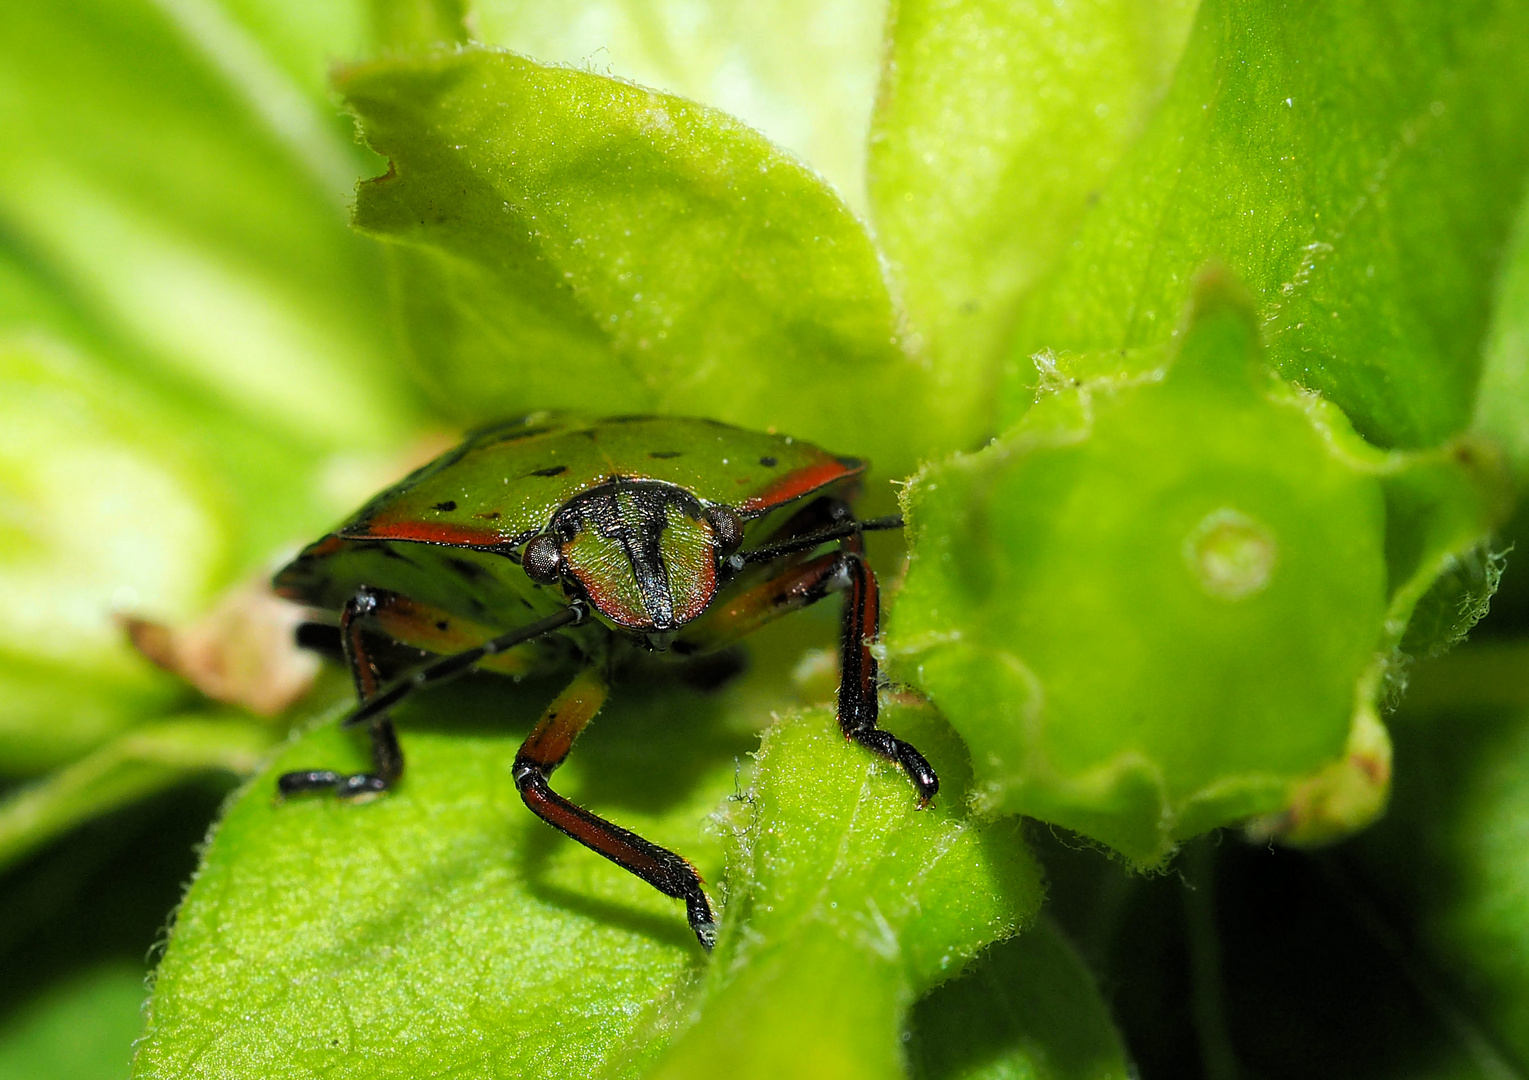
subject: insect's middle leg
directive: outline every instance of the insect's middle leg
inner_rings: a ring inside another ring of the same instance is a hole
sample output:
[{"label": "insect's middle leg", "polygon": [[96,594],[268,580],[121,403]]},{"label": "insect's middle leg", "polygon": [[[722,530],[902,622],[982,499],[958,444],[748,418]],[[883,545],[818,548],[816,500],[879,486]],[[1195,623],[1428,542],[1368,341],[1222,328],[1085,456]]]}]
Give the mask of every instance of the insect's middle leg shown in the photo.
[{"label": "insect's middle leg", "polygon": [[[341,798],[358,799],[374,797],[386,791],[401,778],[404,768],[404,758],[392,720],[387,714],[381,714],[371,719],[368,725],[373,763],[373,771],[346,775],[333,770],[314,769],[289,772],[278,778],[278,790],[284,795],[317,790],[332,790]],[[373,617],[392,600],[392,594],[362,587],[345,605],[340,615],[340,640],[360,700],[364,703],[375,696],[380,688],[381,677],[361,634],[363,620]]]},{"label": "insect's middle leg", "polygon": [[567,756],[576,737],[604,704],[610,684],[599,665],[584,669],[555,700],[519,750],[513,768],[513,779],[526,805],[544,821],[668,895],[686,901],[688,923],[703,947],[710,951],[716,936],[716,921],[696,870],[680,856],[577,806],[552,790],[548,778]]},{"label": "insect's middle leg", "polygon": [[[316,790],[331,790],[346,798],[370,797],[387,790],[402,776],[404,762],[389,711],[416,690],[454,678],[481,665],[512,674],[525,670],[528,659],[513,652],[516,648],[583,621],[588,609],[576,602],[550,616],[501,633],[391,592],[362,588],[341,612],[340,638],[362,703],[342,723],[343,727],[366,725],[371,736],[374,771],[347,776],[332,770],[301,770],[278,777],[278,790],[284,795]],[[373,619],[389,636],[420,647],[450,650],[383,684],[360,630],[362,619]]]}]

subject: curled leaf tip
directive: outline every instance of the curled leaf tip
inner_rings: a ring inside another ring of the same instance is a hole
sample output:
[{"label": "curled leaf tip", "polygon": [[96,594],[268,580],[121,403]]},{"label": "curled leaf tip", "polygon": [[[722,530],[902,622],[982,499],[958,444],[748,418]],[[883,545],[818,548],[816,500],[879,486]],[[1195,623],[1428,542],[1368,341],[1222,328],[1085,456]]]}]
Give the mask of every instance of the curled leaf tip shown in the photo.
[{"label": "curled leaf tip", "polygon": [[1390,738],[1368,693],[1360,701],[1343,754],[1294,788],[1289,805],[1282,812],[1255,818],[1244,829],[1253,842],[1276,840],[1295,847],[1311,848],[1332,845],[1369,825],[1383,813],[1390,796],[1392,769],[1392,747]]}]

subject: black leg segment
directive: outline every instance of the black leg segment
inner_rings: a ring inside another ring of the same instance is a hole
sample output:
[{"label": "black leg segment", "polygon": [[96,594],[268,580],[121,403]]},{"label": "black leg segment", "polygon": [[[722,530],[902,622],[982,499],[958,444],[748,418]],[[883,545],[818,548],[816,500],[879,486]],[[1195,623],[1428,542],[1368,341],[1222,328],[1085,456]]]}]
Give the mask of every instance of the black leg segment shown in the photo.
[{"label": "black leg segment", "polygon": [[[391,719],[382,714],[372,720],[369,729],[373,766],[372,772],[347,775],[330,770],[302,770],[285,774],[278,778],[278,791],[285,796],[311,791],[331,791],[344,799],[366,799],[382,794],[402,777],[404,760]],[[346,603],[340,618],[340,641],[360,699],[364,702],[377,695],[380,679],[362,635],[362,621],[388,602],[391,594],[364,587]]]}]

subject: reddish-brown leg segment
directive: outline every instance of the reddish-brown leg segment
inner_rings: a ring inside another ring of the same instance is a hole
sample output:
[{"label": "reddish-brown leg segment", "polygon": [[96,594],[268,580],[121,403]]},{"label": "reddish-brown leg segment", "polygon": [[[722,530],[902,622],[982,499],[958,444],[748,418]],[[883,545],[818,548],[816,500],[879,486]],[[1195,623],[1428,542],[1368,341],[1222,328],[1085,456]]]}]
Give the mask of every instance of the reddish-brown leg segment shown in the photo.
[{"label": "reddish-brown leg segment", "polygon": [[566,758],[575,739],[603,705],[609,690],[608,680],[598,665],[584,669],[551,705],[518,752],[513,769],[513,779],[526,805],[538,816],[573,839],[644,880],[666,895],[685,900],[689,925],[704,948],[710,950],[716,939],[716,921],[697,872],[684,858],[569,802],[549,787],[549,776]]}]

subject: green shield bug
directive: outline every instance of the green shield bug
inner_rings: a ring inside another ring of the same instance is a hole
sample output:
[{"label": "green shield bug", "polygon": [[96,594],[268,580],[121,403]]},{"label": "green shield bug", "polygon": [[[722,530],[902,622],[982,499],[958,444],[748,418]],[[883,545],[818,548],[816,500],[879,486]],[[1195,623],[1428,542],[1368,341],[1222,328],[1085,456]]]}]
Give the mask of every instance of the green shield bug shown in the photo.
[{"label": "green shield bug", "polygon": [[[570,803],[550,788],[550,777],[607,697],[612,660],[621,649],[640,648],[684,657],[726,647],[771,619],[844,592],[838,717],[845,735],[902,767],[923,806],[938,792],[938,778],[918,750],[877,727],[877,665],[870,646],[878,630],[878,585],[863,556],[862,533],[902,526],[900,517],[858,521],[850,508],[866,465],[799,440],[696,419],[633,416],[597,420],[544,412],[482,429],[373,499],[338,529],[311,545],[275,576],[275,589],[290,600],[338,614],[340,642],[362,702],[343,724],[369,728],[374,769],[352,776],[321,768],[287,773],[277,781],[282,795],[324,790],[351,799],[379,795],[400,779],[405,762],[388,711],[413,690],[475,668],[520,674],[575,660],[580,669],[525,740],[513,765],[513,780],[526,805],[549,824],[685,904],[689,923],[704,948],[715,941],[716,921],[696,870],[683,858]],[[437,656],[390,682],[379,676],[363,630]]]}]

